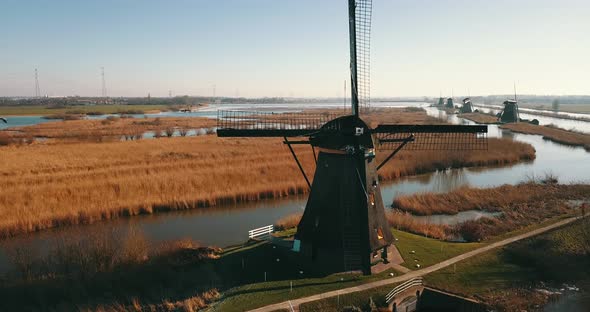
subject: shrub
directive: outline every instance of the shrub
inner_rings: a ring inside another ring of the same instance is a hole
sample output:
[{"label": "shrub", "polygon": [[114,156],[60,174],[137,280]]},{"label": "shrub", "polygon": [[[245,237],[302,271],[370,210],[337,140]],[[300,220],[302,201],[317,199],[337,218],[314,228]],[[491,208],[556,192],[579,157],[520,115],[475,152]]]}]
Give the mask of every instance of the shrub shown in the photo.
[{"label": "shrub", "polygon": [[173,127],[169,127],[165,129],[165,133],[167,137],[172,137],[175,131],[175,129]]},{"label": "shrub", "polygon": [[458,232],[466,241],[471,242],[478,242],[483,240],[486,238],[482,224],[478,221],[471,220],[462,223],[458,225]]}]

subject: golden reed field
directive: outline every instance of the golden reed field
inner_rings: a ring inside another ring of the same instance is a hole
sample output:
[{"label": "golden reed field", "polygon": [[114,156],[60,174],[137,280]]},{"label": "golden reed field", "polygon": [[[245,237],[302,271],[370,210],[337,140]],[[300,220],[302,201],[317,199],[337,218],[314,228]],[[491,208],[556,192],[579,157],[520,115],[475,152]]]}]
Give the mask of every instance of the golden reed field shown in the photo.
[{"label": "golden reed field", "polygon": [[[128,216],[180,209],[188,209],[276,197],[308,192],[307,186],[286,146],[278,139],[247,138],[249,139],[219,138],[214,135],[127,141],[90,142],[83,140],[78,142],[54,140],[26,145],[12,145],[0,148],[0,236],[5,237],[70,224],[88,223],[123,216]],[[503,165],[534,159],[535,153],[533,146],[508,140],[490,139],[488,151],[462,152],[402,152],[380,171],[383,180],[390,180],[402,176],[428,172],[449,167]],[[314,162],[310,146],[294,146],[309,176],[313,176]],[[395,115],[406,115],[410,120],[430,121],[423,112],[404,112],[397,110]],[[72,120],[53,124],[71,125]],[[378,161],[386,156],[383,152],[378,157]]]}]

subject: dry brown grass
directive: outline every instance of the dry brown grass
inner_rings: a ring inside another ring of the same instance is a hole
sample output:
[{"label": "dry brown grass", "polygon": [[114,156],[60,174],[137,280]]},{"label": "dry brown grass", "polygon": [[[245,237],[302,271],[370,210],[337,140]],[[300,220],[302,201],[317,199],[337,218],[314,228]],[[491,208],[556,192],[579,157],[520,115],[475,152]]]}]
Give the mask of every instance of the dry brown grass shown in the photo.
[{"label": "dry brown grass", "polygon": [[[164,211],[204,207],[305,193],[309,190],[287,148],[279,139],[259,139],[255,138],[237,139],[201,136],[197,137],[176,137],[168,139],[115,142],[79,142],[72,144],[53,143],[47,144],[39,143],[23,146],[10,146],[0,148],[0,217],[0,236],[8,236],[71,224],[85,224],[112,218]],[[491,139],[489,151],[460,152],[400,152],[396,158],[381,169],[380,174],[384,181],[399,177],[453,167],[509,164],[534,158],[534,149],[529,145],[508,140]],[[393,120],[399,122],[431,122],[430,118],[422,112],[385,111],[367,119],[373,122]],[[57,136],[77,128],[100,129],[102,121],[65,121],[38,126]],[[295,146],[296,150],[308,175],[312,177],[315,167],[310,147]],[[156,120],[115,120],[124,128],[134,122],[143,122],[148,130]],[[192,126],[204,126],[213,121],[193,121]],[[378,162],[385,157],[385,153],[379,153]],[[176,122],[162,119],[160,123]],[[67,128],[51,128],[60,125]],[[192,120],[187,118],[177,122]]]},{"label": "dry brown grass", "polygon": [[488,114],[478,113],[464,113],[459,115],[458,116],[458,117],[473,121],[480,124],[494,124],[498,123],[498,118],[494,116]]},{"label": "dry brown grass", "polygon": [[501,211],[515,203],[530,201],[544,201],[552,199],[580,199],[590,195],[590,186],[581,185],[579,186],[561,185],[557,184],[548,185],[529,183],[525,183],[517,185],[504,185],[499,187],[482,189],[478,188],[463,187],[448,193],[439,194],[433,193],[423,193],[396,197],[393,201],[392,207],[399,210],[417,215],[448,214],[455,214],[461,211],[472,210],[495,211]]},{"label": "dry brown grass", "polygon": [[[474,167],[487,166],[499,166],[516,163],[520,161],[527,161],[535,159],[535,150],[531,145],[506,139],[489,138],[488,143],[488,150],[463,152],[457,151],[432,151],[428,152],[402,151],[391,161],[384,166],[379,173],[380,177],[385,180],[390,180],[404,176],[425,173],[448,168]],[[387,156],[384,151],[377,156],[378,163]]]},{"label": "dry brown grass", "polygon": [[400,230],[432,238],[444,240],[449,239],[453,229],[449,226],[422,222],[417,220],[407,213],[395,211],[388,211],[385,215],[390,226]]},{"label": "dry brown grass", "polygon": [[119,141],[121,137],[140,138],[143,133],[150,131],[157,131],[162,132],[178,130],[183,130],[215,127],[216,120],[206,118],[124,118],[110,116],[106,119],[94,120],[71,120],[38,124],[33,126],[19,128],[18,131],[10,131],[13,137],[40,137],[52,139],[62,142],[70,142],[89,141],[93,142],[112,141]]},{"label": "dry brown grass", "polygon": [[[590,185],[569,185],[524,183],[516,186],[506,185],[489,189],[463,188],[444,194],[417,194],[395,198],[393,205],[397,210],[419,215],[442,214],[454,214],[460,211],[473,210],[499,211],[503,214],[496,218],[482,218],[475,221],[469,221],[459,224],[452,229],[446,228],[445,232],[450,236],[458,234],[468,241],[478,241],[533,224],[541,223],[547,219],[574,212],[565,201],[572,200],[590,200]],[[420,233],[414,229],[413,233]]]},{"label": "dry brown grass", "polygon": [[544,139],[567,145],[584,147],[588,151],[590,151],[590,135],[556,128],[547,126],[541,126],[525,123],[511,123],[500,126],[502,128],[508,129],[514,132],[529,134],[533,134],[542,135]]},{"label": "dry brown grass", "polygon": [[201,311],[209,306],[214,301],[220,297],[220,293],[216,288],[208,291],[196,294],[189,298],[177,301],[164,300],[161,304],[143,303],[137,298],[133,299],[131,303],[127,305],[125,304],[117,304],[103,305],[91,308],[84,307],[80,307],[79,311],[96,312],[139,312],[143,311],[166,312],[178,311],[187,312],[192,312]]},{"label": "dry brown grass", "polygon": [[276,221],[274,225],[275,229],[280,231],[296,227],[299,223],[302,217],[303,213],[295,213],[290,215],[289,215],[282,218]]}]

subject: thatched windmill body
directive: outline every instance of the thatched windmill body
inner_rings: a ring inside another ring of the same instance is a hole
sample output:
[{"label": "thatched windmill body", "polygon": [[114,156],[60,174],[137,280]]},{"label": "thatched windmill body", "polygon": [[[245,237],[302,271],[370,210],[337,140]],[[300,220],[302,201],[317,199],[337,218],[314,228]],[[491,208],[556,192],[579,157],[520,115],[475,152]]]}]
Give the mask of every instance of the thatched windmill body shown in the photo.
[{"label": "thatched windmill body", "polygon": [[[362,111],[369,111],[369,62],[368,58],[370,31],[371,0],[348,0],[349,13],[351,88],[351,114],[334,118],[328,114],[284,114],[225,111],[218,111],[218,137],[280,137],[284,139],[310,188],[309,197],[295,236],[294,249],[298,252],[318,270],[323,272],[360,271],[369,275],[376,263],[388,263],[388,248],[394,248],[392,234],[385,218],[385,212],[380,190],[378,171],[404,147],[415,150],[448,150],[485,149],[487,128],[483,126],[426,125],[412,125],[386,124],[371,128],[361,118]],[[312,184],[305,173],[293,148],[294,143],[311,145],[315,158],[317,150],[316,168]],[[375,149],[390,150],[390,154],[379,163],[375,158]]]}]

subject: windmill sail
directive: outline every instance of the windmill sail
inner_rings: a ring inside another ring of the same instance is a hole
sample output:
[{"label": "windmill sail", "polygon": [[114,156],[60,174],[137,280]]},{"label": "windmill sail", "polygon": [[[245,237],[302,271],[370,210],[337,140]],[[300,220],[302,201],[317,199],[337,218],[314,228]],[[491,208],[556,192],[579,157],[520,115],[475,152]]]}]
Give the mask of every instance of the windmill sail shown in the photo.
[{"label": "windmill sail", "polygon": [[392,125],[380,125],[371,131],[375,138],[376,147],[380,149],[395,149],[405,142],[407,145],[403,148],[406,150],[454,150],[458,151],[473,150],[487,150],[488,146],[487,135],[487,126],[442,125],[407,125],[396,124]]},{"label": "windmill sail", "polygon": [[349,22],[351,73],[351,80],[352,84],[351,93],[352,114],[359,117],[360,109],[366,110],[370,110],[370,40],[372,12],[372,0],[349,0]]},{"label": "windmill sail", "polygon": [[332,113],[282,113],[266,112],[244,111],[218,111],[217,122],[217,134],[221,137],[285,137],[308,136],[317,132],[325,124],[339,115]]}]

